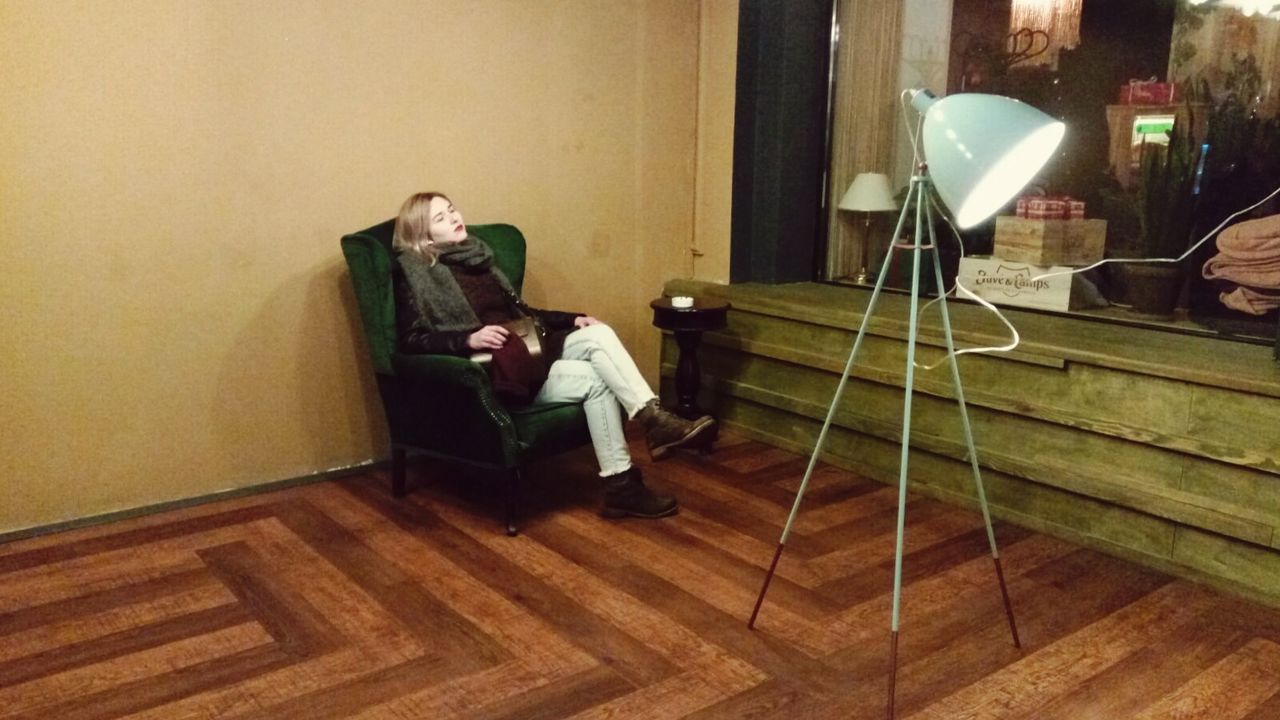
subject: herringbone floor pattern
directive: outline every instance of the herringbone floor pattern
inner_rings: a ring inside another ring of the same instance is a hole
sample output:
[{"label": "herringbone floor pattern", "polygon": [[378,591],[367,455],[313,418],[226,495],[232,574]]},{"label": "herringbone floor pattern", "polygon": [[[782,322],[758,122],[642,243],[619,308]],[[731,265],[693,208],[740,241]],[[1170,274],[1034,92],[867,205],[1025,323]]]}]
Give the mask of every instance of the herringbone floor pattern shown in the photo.
[{"label": "herringbone floor pattern", "polygon": [[[375,473],[0,546],[0,717],[7,718],[520,718],[883,718],[896,491],[832,468],[818,472],[755,632],[744,625],[804,468],[803,457],[728,437],[712,456],[685,455],[645,469],[652,484],[676,491],[682,514],[668,520],[608,522],[597,517],[590,453],[571,454],[534,469],[527,492],[536,498],[520,538],[505,537],[484,485],[432,465],[417,468],[414,494],[402,502],[389,499],[385,474]],[[968,718],[1277,720],[1280,716],[1280,614],[1007,524],[997,528],[1025,649],[1011,647],[978,515],[921,498],[909,503],[907,577],[898,686],[899,716],[915,720]]]}]

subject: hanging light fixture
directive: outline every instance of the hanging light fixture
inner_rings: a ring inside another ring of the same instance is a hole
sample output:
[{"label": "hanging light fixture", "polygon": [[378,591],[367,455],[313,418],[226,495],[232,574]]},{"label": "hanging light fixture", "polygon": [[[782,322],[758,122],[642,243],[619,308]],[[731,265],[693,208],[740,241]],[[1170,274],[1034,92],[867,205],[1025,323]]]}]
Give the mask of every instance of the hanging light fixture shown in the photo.
[{"label": "hanging light fixture", "polygon": [[1061,49],[1073,49],[1080,43],[1080,20],[1083,0],[1012,0],[1010,20],[1010,32],[1015,33],[1021,30],[1042,31],[1048,36],[1047,50],[1040,57],[1041,61],[1056,65],[1058,53]]}]

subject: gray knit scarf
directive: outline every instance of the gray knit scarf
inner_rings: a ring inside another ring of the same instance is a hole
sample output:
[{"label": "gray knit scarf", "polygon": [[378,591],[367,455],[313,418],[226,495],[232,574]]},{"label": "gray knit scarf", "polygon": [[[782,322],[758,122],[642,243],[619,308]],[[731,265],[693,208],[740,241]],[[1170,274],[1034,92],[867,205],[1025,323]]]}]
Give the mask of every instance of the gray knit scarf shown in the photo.
[{"label": "gray knit scarf", "polygon": [[493,264],[494,255],[490,247],[477,237],[470,236],[458,243],[439,246],[438,261],[434,265],[417,252],[399,252],[396,258],[403,270],[422,318],[431,330],[446,332],[472,330],[480,327],[481,323],[461,290],[448,266],[452,265],[472,269],[489,269],[509,296],[516,296],[506,276]]}]

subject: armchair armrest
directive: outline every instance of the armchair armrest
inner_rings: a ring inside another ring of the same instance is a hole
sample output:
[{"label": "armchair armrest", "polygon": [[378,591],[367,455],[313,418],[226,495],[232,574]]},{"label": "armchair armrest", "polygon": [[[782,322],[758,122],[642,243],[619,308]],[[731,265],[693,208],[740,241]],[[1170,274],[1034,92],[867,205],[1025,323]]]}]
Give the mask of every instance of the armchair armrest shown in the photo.
[{"label": "armchair armrest", "polygon": [[513,467],[518,461],[521,448],[513,419],[494,393],[490,379],[482,367],[469,359],[446,355],[428,355],[392,353],[391,364],[400,393],[391,429],[393,442],[400,442],[447,455],[464,457],[472,461],[502,467]]},{"label": "armchair armrest", "polygon": [[413,354],[394,352],[392,356],[392,366],[395,374],[416,378],[423,381],[452,383],[474,387],[482,386],[491,388],[488,378],[481,366],[469,359],[450,355]]}]

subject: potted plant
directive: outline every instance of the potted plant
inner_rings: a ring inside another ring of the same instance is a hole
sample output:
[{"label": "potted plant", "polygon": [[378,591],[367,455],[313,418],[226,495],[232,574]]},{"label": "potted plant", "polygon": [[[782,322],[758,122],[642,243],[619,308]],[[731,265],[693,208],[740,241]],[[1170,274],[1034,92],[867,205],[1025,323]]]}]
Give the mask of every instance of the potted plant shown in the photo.
[{"label": "potted plant", "polygon": [[[1199,153],[1192,135],[1175,124],[1166,145],[1152,145],[1143,148],[1136,188],[1135,201],[1139,224],[1138,240],[1139,252],[1143,258],[1177,258],[1187,249],[1193,222],[1196,196],[1194,192]],[[1184,270],[1181,263],[1135,263],[1126,265],[1126,283],[1128,299],[1134,311],[1146,315],[1167,317],[1173,314],[1184,281]]]}]

